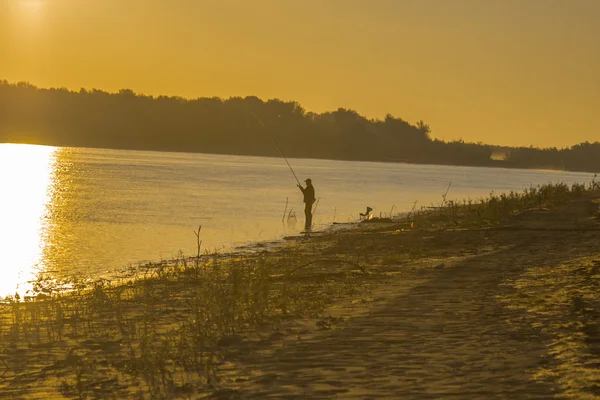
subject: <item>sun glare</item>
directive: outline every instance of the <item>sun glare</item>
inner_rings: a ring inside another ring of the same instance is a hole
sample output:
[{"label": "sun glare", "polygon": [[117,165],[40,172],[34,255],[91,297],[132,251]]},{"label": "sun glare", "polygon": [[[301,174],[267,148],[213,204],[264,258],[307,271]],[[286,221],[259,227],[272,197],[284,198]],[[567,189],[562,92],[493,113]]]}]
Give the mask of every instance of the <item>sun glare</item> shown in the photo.
[{"label": "sun glare", "polygon": [[37,12],[41,11],[44,5],[45,1],[46,0],[19,0],[19,4],[22,9],[28,11],[33,12]]},{"label": "sun glare", "polygon": [[0,298],[17,292],[22,296],[31,286],[27,283],[35,278],[35,274],[40,263],[43,245],[43,222],[50,196],[54,154],[57,148],[44,146],[8,144],[0,144],[0,246],[2,250],[0,273]]},{"label": "sun glare", "polygon": [[25,27],[22,25],[24,24],[30,28],[42,22],[44,11],[46,4],[46,0],[19,0],[16,4],[16,9],[18,17],[17,19],[21,25],[21,27]]}]

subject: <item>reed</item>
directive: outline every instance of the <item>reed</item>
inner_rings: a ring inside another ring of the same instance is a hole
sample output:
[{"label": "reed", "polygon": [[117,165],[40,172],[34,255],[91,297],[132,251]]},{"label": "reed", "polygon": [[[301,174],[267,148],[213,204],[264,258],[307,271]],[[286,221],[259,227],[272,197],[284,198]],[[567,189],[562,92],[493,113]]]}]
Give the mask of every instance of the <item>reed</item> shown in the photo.
[{"label": "reed", "polygon": [[447,200],[448,189],[442,196],[442,200],[439,206],[423,208],[417,213],[411,211],[405,219],[415,222],[421,219],[420,224],[424,223],[428,226],[449,227],[487,227],[496,226],[504,223],[510,218],[523,211],[547,209],[563,205],[570,201],[583,195],[600,191],[600,182],[596,181],[597,175],[588,183],[576,183],[569,186],[565,183],[548,184],[533,186],[525,189],[521,192],[512,191],[498,194],[492,191],[487,198],[455,200]]}]

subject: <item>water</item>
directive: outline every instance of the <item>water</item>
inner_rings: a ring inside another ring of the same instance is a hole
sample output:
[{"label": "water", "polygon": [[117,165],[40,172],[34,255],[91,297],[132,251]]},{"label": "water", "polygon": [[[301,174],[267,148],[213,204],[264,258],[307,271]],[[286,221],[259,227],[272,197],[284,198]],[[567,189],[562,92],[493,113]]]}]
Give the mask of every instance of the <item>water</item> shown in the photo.
[{"label": "water", "polygon": [[[195,230],[201,225],[202,250],[224,251],[256,241],[279,239],[284,236],[300,234],[304,221],[302,195],[283,159],[257,157],[53,147],[0,144],[0,296],[27,289],[25,282],[44,272],[57,277],[71,276],[94,277],[113,272],[129,265],[177,257],[179,253],[192,256],[196,251]],[[370,205],[375,216],[410,210],[416,200],[418,207],[438,204],[451,181],[448,199],[487,197],[492,190],[498,193],[550,182],[590,182],[593,174],[546,171],[299,159],[289,159],[299,179],[312,178],[319,201],[313,221],[316,229],[324,229],[333,222],[353,222]],[[297,218],[283,219],[287,199],[287,218],[291,209]]]}]

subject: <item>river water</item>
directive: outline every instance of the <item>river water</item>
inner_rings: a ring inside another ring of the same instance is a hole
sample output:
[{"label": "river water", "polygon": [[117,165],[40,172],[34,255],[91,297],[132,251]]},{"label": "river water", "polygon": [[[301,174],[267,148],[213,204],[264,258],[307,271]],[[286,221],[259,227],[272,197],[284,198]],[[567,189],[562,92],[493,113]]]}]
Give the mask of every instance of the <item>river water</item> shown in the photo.
[{"label": "river water", "polygon": [[[27,290],[27,282],[44,273],[61,278],[66,276],[97,277],[140,263],[174,258],[181,254],[194,255],[196,251],[195,231],[201,226],[202,251],[227,251],[253,242],[281,239],[284,235],[298,235],[304,226],[302,195],[291,172],[283,159],[258,157],[77,148],[60,148],[43,146],[0,144],[0,296]],[[491,191],[498,193],[551,182],[590,182],[593,174],[552,171],[508,169],[300,159],[289,159],[300,181],[310,177],[315,187],[317,200],[313,229],[323,229],[335,222],[353,222],[369,206],[377,217],[410,210],[417,201],[416,207],[438,205],[451,182],[448,199],[487,197]]]}]

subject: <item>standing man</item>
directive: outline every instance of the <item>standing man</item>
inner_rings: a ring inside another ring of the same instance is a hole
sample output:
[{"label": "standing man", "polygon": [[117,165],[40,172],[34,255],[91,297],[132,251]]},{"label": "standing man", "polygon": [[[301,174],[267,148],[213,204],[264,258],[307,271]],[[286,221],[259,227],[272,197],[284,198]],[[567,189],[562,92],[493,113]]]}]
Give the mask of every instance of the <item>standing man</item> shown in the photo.
[{"label": "standing man", "polygon": [[306,188],[304,188],[300,185],[297,185],[302,192],[304,196],[303,200],[305,204],[305,230],[307,231],[311,229],[312,221],[312,206],[315,201],[315,191],[310,178],[305,180]]}]

